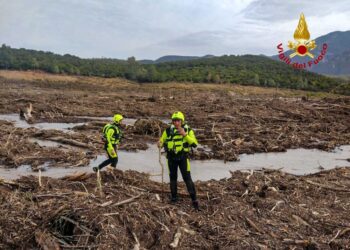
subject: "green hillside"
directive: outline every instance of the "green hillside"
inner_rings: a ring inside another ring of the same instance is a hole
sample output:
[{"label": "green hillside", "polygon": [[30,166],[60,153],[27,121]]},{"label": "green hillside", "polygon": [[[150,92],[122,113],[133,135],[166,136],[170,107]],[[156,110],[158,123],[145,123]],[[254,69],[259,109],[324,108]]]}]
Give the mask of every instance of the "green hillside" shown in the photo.
[{"label": "green hillside", "polygon": [[297,70],[283,63],[276,61],[264,56],[255,56],[251,55],[237,56],[227,56],[204,58],[186,61],[169,62],[154,64],[141,64],[131,57],[127,60],[109,59],[104,58],[100,59],[82,59],[78,57],[70,55],[59,55],[47,52],[23,49],[16,49],[3,45],[0,49],[0,69],[27,70],[41,70],[52,73],[61,73],[65,74],[110,77],[121,77],[140,82],[166,82],[170,81],[189,82],[226,83],[249,85],[286,88],[310,90],[315,91],[332,91],[338,93],[349,94],[349,82],[344,79],[328,77],[305,71]]}]

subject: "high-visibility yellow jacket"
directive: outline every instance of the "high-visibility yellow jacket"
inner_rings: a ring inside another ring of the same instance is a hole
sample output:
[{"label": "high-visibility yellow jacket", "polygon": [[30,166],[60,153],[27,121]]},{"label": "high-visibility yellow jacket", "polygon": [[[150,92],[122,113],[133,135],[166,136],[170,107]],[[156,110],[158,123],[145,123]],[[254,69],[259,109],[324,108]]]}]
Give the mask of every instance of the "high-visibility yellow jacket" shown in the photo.
[{"label": "high-visibility yellow jacket", "polygon": [[182,126],[184,129],[187,135],[185,136],[180,135],[174,125],[172,125],[165,130],[162,135],[160,139],[160,144],[165,148],[166,152],[171,153],[176,155],[182,153],[187,153],[190,151],[190,147],[195,147],[199,144],[198,143],[193,130],[186,124]]},{"label": "high-visibility yellow jacket", "polygon": [[106,124],[103,129],[103,133],[105,142],[107,143],[107,147],[109,148],[113,148],[114,146],[119,144],[122,137],[122,133],[119,127],[115,124]]}]

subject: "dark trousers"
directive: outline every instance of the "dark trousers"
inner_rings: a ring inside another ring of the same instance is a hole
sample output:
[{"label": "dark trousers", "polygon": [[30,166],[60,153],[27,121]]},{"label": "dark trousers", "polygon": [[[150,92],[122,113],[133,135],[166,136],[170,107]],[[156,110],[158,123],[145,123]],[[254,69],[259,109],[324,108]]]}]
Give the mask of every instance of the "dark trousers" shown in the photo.
[{"label": "dark trousers", "polygon": [[191,197],[192,201],[196,201],[196,192],[194,184],[191,177],[190,170],[190,165],[189,160],[187,156],[184,156],[180,157],[168,157],[168,164],[170,180],[170,187],[172,199],[177,197],[177,186],[178,168],[179,168],[188,191]]},{"label": "dark trousers", "polygon": [[[116,168],[116,166],[118,162],[118,157],[112,157],[107,150],[107,144],[105,144],[104,148],[106,151],[108,158],[108,159],[101,163],[98,167],[100,169],[101,169],[109,165],[110,163],[113,168]],[[116,151],[116,146],[114,148]]]}]

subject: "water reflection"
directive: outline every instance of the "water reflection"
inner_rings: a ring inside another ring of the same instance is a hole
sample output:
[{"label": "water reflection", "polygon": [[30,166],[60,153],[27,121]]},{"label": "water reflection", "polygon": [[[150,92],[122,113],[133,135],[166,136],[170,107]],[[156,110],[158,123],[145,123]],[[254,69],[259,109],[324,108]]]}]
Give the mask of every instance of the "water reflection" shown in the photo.
[{"label": "water reflection", "polygon": [[[350,163],[345,160],[350,157],[350,145],[342,146],[331,152],[327,152],[314,149],[291,149],[286,152],[277,153],[273,152],[269,153],[259,153],[251,155],[240,155],[240,162],[229,162],[225,163],[219,160],[209,160],[205,161],[191,160],[191,170],[193,179],[205,181],[212,179],[221,179],[226,177],[230,177],[230,171],[243,170],[257,170],[262,168],[277,169],[281,169],[285,172],[297,175],[301,175],[315,173],[321,170],[320,165],[324,170],[345,166],[350,166]],[[117,168],[123,170],[133,170],[154,175],[162,173],[158,158],[159,157],[158,148],[154,145],[149,145],[149,149],[144,151],[134,152],[119,151],[119,160]],[[89,166],[85,167],[65,168],[51,167],[42,173],[43,176],[60,177],[77,172],[92,172],[91,168],[97,165],[107,158],[105,155],[99,155],[97,158],[91,161]],[[32,172],[28,166],[15,169],[8,169],[0,168],[0,178],[15,179],[22,175],[38,174]],[[165,181],[169,181],[165,157],[162,155],[161,159],[165,169]],[[161,176],[151,176],[152,180],[161,181]],[[178,179],[182,181],[180,173]]]}]

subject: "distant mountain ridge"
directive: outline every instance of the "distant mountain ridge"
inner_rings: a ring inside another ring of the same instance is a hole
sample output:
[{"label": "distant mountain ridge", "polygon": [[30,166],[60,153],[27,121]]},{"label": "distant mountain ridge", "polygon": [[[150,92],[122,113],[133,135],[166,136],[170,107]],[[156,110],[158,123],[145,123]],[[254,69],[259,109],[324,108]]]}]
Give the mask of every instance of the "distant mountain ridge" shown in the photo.
[{"label": "distant mountain ridge", "polygon": [[189,56],[171,55],[165,55],[167,56],[163,56],[155,60],[143,59],[145,60],[139,60],[138,62],[142,64],[154,64],[168,62],[189,61],[192,60],[200,59],[216,57],[213,55],[206,55],[201,57],[199,56]]},{"label": "distant mountain ridge", "polygon": [[[317,73],[327,75],[333,75],[337,76],[344,75],[350,75],[350,31],[336,31],[314,39],[317,45],[316,49],[312,50],[312,54],[316,57],[319,55],[322,49],[322,45],[326,43],[328,46],[327,52],[324,59],[316,65],[314,65],[307,70]],[[299,57],[298,62],[304,63],[309,61],[316,60],[308,57]],[[290,50],[283,53],[288,56],[293,52]],[[276,60],[279,60],[278,55],[271,57]],[[284,49],[288,49],[287,44],[283,44]]]}]

